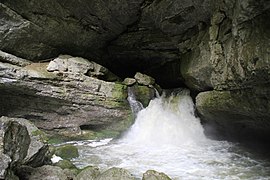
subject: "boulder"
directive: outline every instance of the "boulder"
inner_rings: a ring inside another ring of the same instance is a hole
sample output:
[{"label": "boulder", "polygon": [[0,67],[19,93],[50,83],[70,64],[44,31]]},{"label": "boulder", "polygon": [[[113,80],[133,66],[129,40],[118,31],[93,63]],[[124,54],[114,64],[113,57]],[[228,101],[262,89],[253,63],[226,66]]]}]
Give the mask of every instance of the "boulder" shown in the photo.
[{"label": "boulder", "polygon": [[63,169],[76,169],[76,167],[73,163],[68,160],[64,159],[65,160],[61,160],[54,164],[54,165],[59,167]]},{"label": "boulder", "polygon": [[158,172],[154,170],[150,170],[146,171],[143,175],[143,176],[142,180],[171,180],[171,178],[170,178],[165,174],[161,172]]},{"label": "boulder", "polygon": [[76,176],[75,180],[95,180],[100,174],[99,168],[95,166],[88,166],[84,168],[83,168],[81,172]]},{"label": "boulder", "polygon": [[107,170],[101,174],[95,179],[98,180],[134,180],[137,179],[133,176],[132,176],[130,172],[124,169],[120,168],[112,167],[114,168],[111,168]]},{"label": "boulder", "polygon": [[147,75],[143,74],[139,72],[137,72],[134,77],[139,84],[142,85],[148,86],[150,85],[154,85],[155,83],[155,79],[154,79],[151,77]]},{"label": "boulder", "polygon": [[33,124],[25,119],[19,118],[9,118],[4,116],[0,118],[0,136],[1,134],[0,140],[1,144],[0,151],[1,167],[0,165],[1,178],[10,179],[19,179],[14,173],[21,175],[27,173],[21,173],[22,171],[19,172],[22,166],[30,167],[28,169],[33,167],[37,167],[42,165],[46,163],[46,155],[48,148],[44,134],[39,131]]},{"label": "boulder", "polygon": [[125,78],[123,82],[123,84],[128,85],[126,86],[131,86],[135,84],[136,83],[136,79],[132,78]]},{"label": "boulder", "polygon": [[64,159],[69,159],[67,160],[78,157],[79,155],[79,153],[77,147],[76,147],[72,145],[61,145],[63,146],[56,147],[55,154],[56,155]]},{"label": "boulder", "polygon": [[65,174],[63,170],[59,167],[55,166],[46,165],[44,166],[33,169],[33,173],[32,171],[31,174],[28,178],[30,180],[38,180],[36,179],[43,180],[68,180],[68,178]]},{"label": "boulder", "polygon": [[45,154],[47,153],[48,147],[45,136],[36,126],[27,120],[22,118],[15,118],[1,117],[0,120],[4,125],[6,127],[4,137],[4,153],[10,156],[13,162],[16,162],[20,164],[25,164],[34,167],[40,166],[40,165],[44,164],[45,158]]}]

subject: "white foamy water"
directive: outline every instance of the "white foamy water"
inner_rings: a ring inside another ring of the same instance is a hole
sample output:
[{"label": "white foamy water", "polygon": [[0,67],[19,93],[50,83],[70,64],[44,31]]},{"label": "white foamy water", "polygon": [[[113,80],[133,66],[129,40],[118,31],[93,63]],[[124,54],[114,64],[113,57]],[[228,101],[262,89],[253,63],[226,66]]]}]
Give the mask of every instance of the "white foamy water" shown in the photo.
[{"label": "white foamy water", "polygon": [[208,139],[205,136],[199,119],[194,116],[194,106],[192,100],[187,91],[183,91],[175,96],[157,98],[151,101],[148,107],[140,111],[137,115],[135,123],[123,137],[117,140],[113,140],[109,139],[100,141],[83,141],[75,143],[79,149],[81,156],[73,161],[77,166],[83,167],[89,165],[95,165],[103,169],[107,169],[111,167],[121,167],[127,169],[138,177],[142,177],[143,173],[150,169],[160,171],[165,173],[174,179],[197,180],[214,180],[225,179],[230,180],[247,179],[252,180],[259,179],[263,180],[270,179],[270,166],[268,162],[254,157],[250,154],[240,149],[237,145],[224,141],[216,141]]}]

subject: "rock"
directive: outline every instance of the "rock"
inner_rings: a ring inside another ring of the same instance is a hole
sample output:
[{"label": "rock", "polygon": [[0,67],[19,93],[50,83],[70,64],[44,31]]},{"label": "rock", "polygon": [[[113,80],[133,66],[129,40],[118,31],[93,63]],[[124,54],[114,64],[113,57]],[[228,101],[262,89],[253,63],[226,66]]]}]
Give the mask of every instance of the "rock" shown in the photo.
[{"label": "rock", "polygon": [[48,145],[46,143],[46,139],[44,134],[33,124],[25,119],[21,118],[16,118],[0,117],[0,121],[5,123],[6,128],[4,138],[4,153],[10,156],[13,162],[24,164],[34,167],[40,166],[40,165],[44,164],[45,159],[45,155],[48,149]]},{"label": "rock", "polygon": [[95,166],[87,166],[86,168],[82,169],[82,171],[76,176],[75,180],[95,180],[100,174],[99,168]]},{"label": "rock", "polygon": [[[84,75],[77,72],[77,74],[67,72],[62,74],[50,72],[46,70],[48,63],[33,63],[22,68],[21,67],[0,62],[0,88],[1,92],[0,99],[0,115],[16,117],[24,117],[30,120],[38,127],[43,129],[52,136],[63,137],[77,137],[86,139],[90,137],[81,130],[97,130],[91,128],[98,126],[103,127],[99,130],[107,130],[114,131],[114,134],[118,134],[127,129],[131,123],[132,119],[126,119],[131,115],[131,111],[126,100],[127,96],[127,86],[119,83],[112,82],[108,82]],[[111,125],[113,121],[114,126]],[[80,72],[84,73],[85,71]]]},{"label": "rock", "polygon": [[79,155],[78,149],[75,146],[71,145],[64,145],[62,146],[56,147],[55,154],[56,155],[64,159],[70,159],[78,157]]},{"label": "rock", "polygon": [[48,148],[46,141],[44,137],[44,134],[39,131],[34,125],[25,119],[21,118],[9,118],[4,116],[0,118],[0,133],[1,135],[0,140],[1,144],[0,151],[1,167],[0,165],[1,178],[10,179],[20,179],[15,175],[27,176],[27,172],[21,171],[22,167],[30,167],[26,169],[34,167],[40,166],[46,163],[46,155]]},{"label": "rock", "polygon": [[0,50],[0,61],[2,62],[6,62],[10,64],[17,65],[23,67],[31,64],[32,62],[28,60],[16,57],[16,56],[6,53]]},{"label": "rock", "polygon": [[113,167],[114,168],[111,168],[107,170],[101,174],[95,179],[98,180],[135,180],[135,177],[131,175],[131,173],[130,172],[126,170],[121,168],[117,168]]},{"label": "rock", "polygon": [[136,82],[137,81],[133,78],[125,78],[123,82],[123,84],[128,85],[126,86],[131,86],[135,84]]},{"label": "rock", "polygon": [[45,165],[45,166],[40,167],[33,169],[33,171],[29,177],[29,180],[38,180],[36,179],[43,180],[53,180],[51,179],[58,180],[68,180],[68,178],[65,174],[64,172],[60,167],[54,166]]},{"label": "rock", "polygon": [[[13,52],[14,55],[33,60],[44,59],[50,58],[58,54],[68,52],[79,56],[98,57],[104,53],[103,49],[107,44],[110,41],[126,30],[128,25],[132,24],[137,21],[143,0],[134,0],[130,1],[122,0],[115,2],[106,2],[102,3],[98,0],[90,1],[85,0],[78,2],[70,2],[66,3],[60,2],[54,2],[48,3],[41,1],[34,3],[30,3],[26,1],[12,1],[8,0],[0,3],[1,19],[1,24],[6,24],[0,27],[0,49],[9,52]],[[28,11],[30,9],[33,11]]]},{"label": "rock", "polygon": [[170,178],[165,174],[161,172],[158,172],[154,170],[149,170],[143,174],[143,176],[142,180],[171,180],[171,178]]},{"label": "rock", "polygon": [[7,155],[2,152],[0,152],[0,163],[1,161],[0,168],[0,179],[4,179],[5,177],[6,169],[8,169],[8,167],[11,161],[11,158]]},{"label": "rock", "polygon": [[145,86],[137,85],[133,85],[135,86],[129,87],[132,92],[134,93],[136,100],[137,100],[142,103],[144,107],[147,107],[149,103],[155,96],[155,92],[154,88],[152,88]]},{"label": "rock", "polygon": [[147,86],[152,85],[156,84],[155,83],[155,80],[151,77],[141,73],[137,72],[134,77],[137,81],[139,84]]},{"label": "rock", "polygon": [[76,169],[76,167],[73,163],[68,160],[64,159],[65,160],[61,160],[54,164],[54,165],[59,167],[63,169]]},{"label": "rock", "polygon": [[74,57],[67,55],[60,55],[59,57],[53,60],[48,64],[47,71],[51,72],[58,71],[59,73],[63,73],[80,74],[86,74],[89,70],[94,69],[93,64],[87,60],[83,58],[78,57]]},{"label": "rock", "polygon": [[[267,142],[268,141],[267,137],[269,136],[270,119],[269,112],[270,106],[270,101],[269,97],[270,93],[269,89],[266,85],[266,87],[258,87],[251,89],[242,90],[226,91],[211,91],[199,93],[196,99],[196,105],[198,112],[201,116],[204,121],[205,126],[211,130],[212,127],[219,133],[229,138],[237,138],[241,140],[254,140],[258,141],[262,140]],[[206,132],[210,135],[216,135],[215,132],[208,131],[206,128]]]}]

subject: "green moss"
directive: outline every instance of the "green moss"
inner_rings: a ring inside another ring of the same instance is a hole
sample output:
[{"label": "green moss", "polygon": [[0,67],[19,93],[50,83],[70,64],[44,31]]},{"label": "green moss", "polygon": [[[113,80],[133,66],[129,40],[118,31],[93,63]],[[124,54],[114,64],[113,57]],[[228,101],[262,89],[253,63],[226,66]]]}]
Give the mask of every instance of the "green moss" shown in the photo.
[{"label": "green moss", "polygon": [[47,142],[49,140],[45,133],[42,131],[38,129],[38,130],[33,131],[31,132],[32,136],[39,136],[40,138],[43,142]]},{"label": "green moss", "polygon": [[63,169],[77,169],[77,168],[73,163],[68,160],[60,160],[59,162],[55,163],[55,166],[57,166]]},{"label": "green moss", "polygon": [[115,84],[112,91],[112,96],[114,99],[121,100],[125,100],[127,97],[127,86],[122,84],[115,83]]},{"label": "green moss", "polygon": [[64,146],[57,147],[55,151],[55,155],[56,155],[64,159],[69,159],[67,160],[78,157],[79,155],[77,147],[76,147],[72,145],[62,145]]}]

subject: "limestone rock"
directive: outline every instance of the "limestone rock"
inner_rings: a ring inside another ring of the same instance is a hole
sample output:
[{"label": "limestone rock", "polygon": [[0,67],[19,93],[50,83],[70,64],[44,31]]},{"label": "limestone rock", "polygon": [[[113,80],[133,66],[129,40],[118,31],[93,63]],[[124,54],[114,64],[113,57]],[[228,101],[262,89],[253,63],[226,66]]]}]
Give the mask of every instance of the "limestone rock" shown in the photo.
[{"label": "limestone rock", "polygon": [[[63,136],[75,136],[83,138],[87,138],[82,132],[81,127],[85,130],[92,130],[84,127],[94,127],[90,125],[96,125],[101,126],[105,129],[109,128],[115,134],[122,132],[132,123],[131,119],[127,119],[131,113],[127,100],[127,86],[119,83],[112,82],[108,82],[82,74],[62,73],[57,74],[46,70],[48,63],[33,63],[24,67],[21,67],[0,62],[0,91],[1,89],[0,101],[1,115],[17,117],[24,117],[31,120],[36,126],[46,130],[53,135],[56,134]],[[111,125],[113,121],[114,126]]]},{"label": "limestone rock", "polygon": [[137,72],[134,77],[136,79],[139,84],[147,86],[152,85],[156,84],[155,83],[155,80],[151,77],[147,75]]},{"label": "limestone rock", "polygon": [[95,179],[98,180],[135,180],[135,177],[132,176],[130,172],[126,170],[121,168],[117,168],[113,167],[114,168],[111,168],[107,170],[101,174]]},{"label": "limestone rock", "polygon": [[40,167],[33,169],[33,171],[29,177],[29,180],[38,180],[36,179],[43,180],[53,180],[51,179],[58,180],[68,180],[68,178],[65,174],[64,172],[60,167],[54,166],[45,165],[45,166]]},{"label": "limestone rock", "polygon": [[143,176],[142,180],[171,180],[171,178],[170,178],[165,174],[161,172],[158,172],[153,170],[149,170],[143,174]]},{"label": "limestone rock", "polygon": [[89,166],[85,168],[76,176],[75,180],[95,180],[100,174],[99,168],[94,166]]},{"label": "limestone rock", "polygon": [[123,82],[123,84],[128,85],[126,86],[131,86],[135,84],[136,83],[136,79],[132,78],[125,78]]},{"label": "limestone rock", "polygon": [[[211,91],[199,93],[196,99],[196,106],[200,115],[207,125],[207,127],[211,127],[216,128],[218,132],[230,138],[232,137],[236,137],[240,139],[263,140],[268,141],[267,137],[269,136],[270,118],[269,114],[270,106],[270,99],[269,98],[270,92],[268,87],[255,87],[257,88],[243,90],[225,91]],[[210,134],[215,132],[209,132],[205,131]]]},{"label": "limestone rock", "polygon": [[21,67],[26,66],[31,64],[31,61],[25,59],[19,58],[15,56],[4,52],[0,50],[0,61],[2,62],[6,62],[14,65],[23,66]]}]

